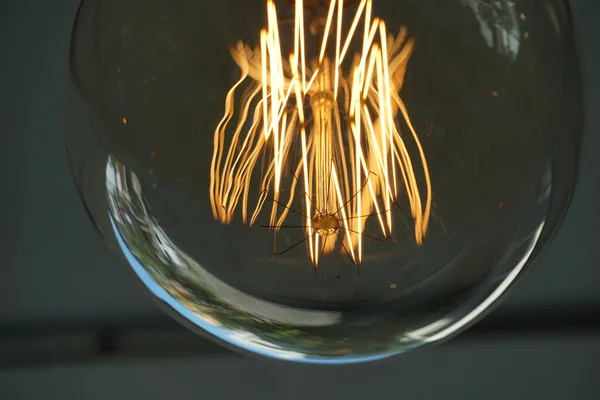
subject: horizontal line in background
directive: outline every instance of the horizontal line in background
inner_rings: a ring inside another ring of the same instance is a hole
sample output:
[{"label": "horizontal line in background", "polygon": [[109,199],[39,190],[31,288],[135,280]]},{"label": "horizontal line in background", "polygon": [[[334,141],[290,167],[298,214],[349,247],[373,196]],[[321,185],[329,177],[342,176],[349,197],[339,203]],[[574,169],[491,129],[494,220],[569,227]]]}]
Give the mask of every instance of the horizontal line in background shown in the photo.
[{"label": "horizontal line in background", "polygon": [[[171,320],[159,321],[138,321],[133,323],[105,326],[59,325],[55,322],[51,325],[23,328],[0,328],[0,369],[31,367],[39,367],[59,364],[88,363],[111,359],[175,358],[204,356],[213,357],[238,357],[238,354],[198,335]],[[596,336],[600,339],[600,312],[596,310],[569,312],[537,315],[531,311],[520,315],[498,315],[485,319],[451,341],[461,343],[488,341],[505,341],[534,336],[540,338],[559,335]]]}]

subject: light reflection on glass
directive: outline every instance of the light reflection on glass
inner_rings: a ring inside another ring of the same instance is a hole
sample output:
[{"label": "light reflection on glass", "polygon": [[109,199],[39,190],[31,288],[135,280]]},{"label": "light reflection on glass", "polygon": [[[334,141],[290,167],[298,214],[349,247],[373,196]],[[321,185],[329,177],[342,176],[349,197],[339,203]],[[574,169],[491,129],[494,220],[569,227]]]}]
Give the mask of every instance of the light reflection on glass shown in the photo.
[{"label": "light reflection on glass", "polygon": [[519,52],[521,38],[520,15],[516,8],[516,2],[508,0],[462,0],[464,4],[471,8],[479,23],[480,33],[490,48],[495,48],[498,53],[506,56],[513,60],[515,60]]}]

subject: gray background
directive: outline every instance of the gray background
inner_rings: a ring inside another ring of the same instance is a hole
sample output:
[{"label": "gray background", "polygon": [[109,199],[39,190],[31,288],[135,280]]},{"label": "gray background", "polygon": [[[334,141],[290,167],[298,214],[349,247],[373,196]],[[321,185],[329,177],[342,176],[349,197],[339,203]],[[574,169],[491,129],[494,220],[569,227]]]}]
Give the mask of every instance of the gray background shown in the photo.
[{"label": "gray background", "polygon": [[3,135],[0,160],[3,188],[0,205],[0,399],[87,399],[199,397],[226,398],[262,397],[267,398],[366,398],[375,397],[491,399],[600,399],[600,236],[600,173],[600,112],[600,31],[596,25],[600,15],[600,0],[572,0],[573,13],[580,35],[587,110],[579,185],[565,223],[539,264],[520,281],[507,300],[482,323],[448,344],[374,365],[333,368],[298,366],[245,358],[211,344],[179,327],[160,311],[130,271],[114,259],[92,229],[69,176],[63,137],[63,96],[70,29],[79,1],[57,0],[0,1],[0,111]]}]

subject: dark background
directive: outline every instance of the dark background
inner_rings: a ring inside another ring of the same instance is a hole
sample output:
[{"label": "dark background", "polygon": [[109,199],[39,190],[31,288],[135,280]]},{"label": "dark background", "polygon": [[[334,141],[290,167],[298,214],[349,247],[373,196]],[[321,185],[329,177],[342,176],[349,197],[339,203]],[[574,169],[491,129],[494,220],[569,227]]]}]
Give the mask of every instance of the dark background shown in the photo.
[{"label": "dark background", "polygon": [[242,357],[193,335],[161,312],[127,267],[116,262],[92,229],[69,176],[63,137],[64,117],[63,97],[70,30],[78,0],[0,1],[0,122],[2,129],[0,218],[0,399],[229,398],[353,398],[392,397],[396,398],[527,399],[600,399],[600,158],[596,154],[600,147],[600,27],[600,0],[572,0],[572,9],[580,37],[587,112],[579,184],[565,223],[539,264],[521,280],[504,303],[480,324],[446,344],[376,364],[336,368],[292,365]]}]

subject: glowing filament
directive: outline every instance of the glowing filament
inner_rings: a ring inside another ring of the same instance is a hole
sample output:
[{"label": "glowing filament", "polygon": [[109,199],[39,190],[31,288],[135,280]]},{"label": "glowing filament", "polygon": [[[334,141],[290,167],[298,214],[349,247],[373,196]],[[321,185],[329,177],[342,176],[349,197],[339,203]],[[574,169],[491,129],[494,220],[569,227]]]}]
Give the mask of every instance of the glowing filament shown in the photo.
[{"label": "glowing filament", "polygon": [[[302,215],[310,258],[316,267],[322,255],[334,249],[337,237],[353,262],[360,264],[362,257],[365,222],[374,217],[383,238],[392,235],[392,208],[403,186],[410,204],[417,244],[421,244],[427,230],[431,200],[431,186],[427,164],[423,150],[399,93],[414,43],[402,26],[397,36],[389,35],[384,21],[371,16],[372,0],[360,1],[348,30],[344,29],[344,5],[342,0],[331,0],[324,20],[314,36],[318,44],[314,56],[310,57],[305,30],[305,11],[302,0],[296,0],[293,30],[293,50],[284,57],[281,28],[273,0],[267,0],[267,26],[260,31],[260,45],[253,49],[241,42],[231,49],[231,54],[241,71],[241,77],[226,96],[224,117],[216,128],[211,169],[210,198],[214,218],[226,224],[231,223],[236,207],[241,204],[243,223],[254,224],[269,197],[273,200],[270,213],[270,225],[276,230],[283,226],[296,196],[300,196],[304,204]],[[397,121],[401,115],[418,150],[426,196],[423,202],[413,163]],[[245,81],[248,86],[241,96],[237,126],[231,135],[225,134],[235,111],[235,92]],[[254,204],[251,182],[259,178],[261,195]],[[352,48],[358,49],[350,61],[348,55]],[[283,176],[292,176],[284,189]]]}]

